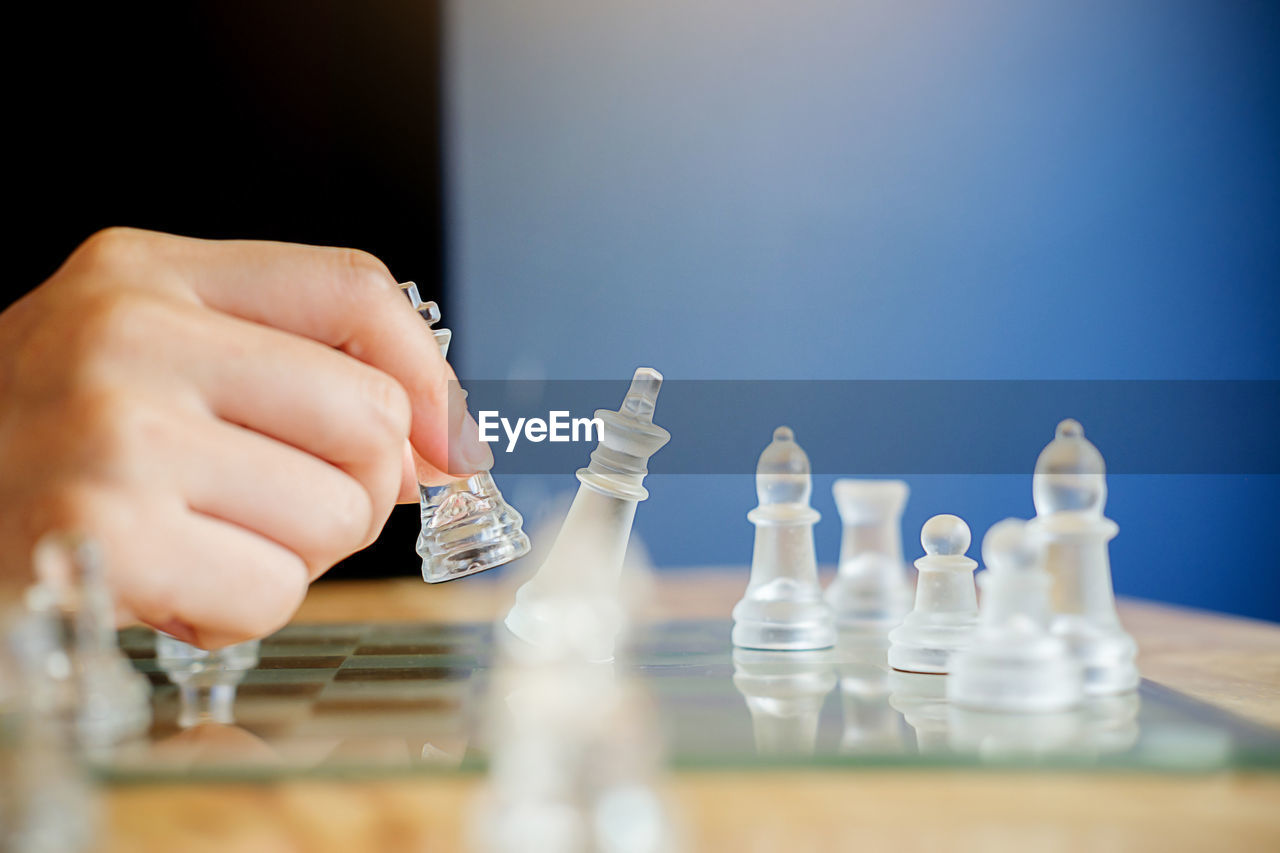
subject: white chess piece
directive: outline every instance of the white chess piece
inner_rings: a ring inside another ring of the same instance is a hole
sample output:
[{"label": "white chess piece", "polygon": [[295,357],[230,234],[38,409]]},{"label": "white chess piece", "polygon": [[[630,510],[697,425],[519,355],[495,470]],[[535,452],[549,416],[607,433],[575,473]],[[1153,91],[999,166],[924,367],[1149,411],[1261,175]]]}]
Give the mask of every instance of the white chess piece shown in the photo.
[{"label": "white chess piece", "polygon": [[809,461],[788,427],[779,427],[758,461],[756,483],[759,504],[747,517],[757,528],[749,583],[744,598],[733,607],[732,643],[742,648],[782,651],[820,649],[834,646],[837,637],[831,606],[823,599],[817,573],[813,526],[821,517],[810,505],[811,478]]},{"label": "white chess piece", "polygon": [[1121,626],[1115,604],[1109,556],[1109,542],[1118,532],[1117,524],[1103,515],[1107,492],[1104,461],[1096,447],[1085,438],[1082,426],[1070,418],[1057,425],[1056,434],[1038,458],[1033,479],[1033,498],[1037,514],[1031,529],[1046,544],[1046,569],[1053,580],[1051,632],[1063,638],[1084,669],[1084,691],[1088,696],[1109,695],[1137,689],[1139,678],[1136,662],[1137,645]]},{"label": "white chess piece", "polygon": [[581,483],[559,534],[535,576],[517,590],[515,603],[505,618],[505,625],[517,638],[536,646],[549,644],[562,633],[557,624],[566,617],[561,606],[564,601],[582,599],[590,601],[589,615],[603,624],[584,633],[599,640],[586,652],[591,660],[603,661],[613,658],[613,638],[622,628],[622,614],[617,602],[619,581],[638,503],[649,496],[643,485],[649,458],[670,440],[670,434],[651,420],[663,377],[653,368],[638,368],[619,411],[598,410],[594,413],[604,426],[599,446],[593,451],[589,465],[576,473]]},{"label": "white chess piece", "polygon": [[834,610],[838,625],[843,629],[886,632],[897,625],[911,608],[912,595],[903,560],[901,520],[909,492],[907,484],[899,480],[873,480],[839,479],[833,486],[833,494],[843,526],[838,573],[826,590],[825,597]]},{"label": "white chess piece", "polygon": [[973,575],[978,563],[964,555],[971,543],[971,533],[966,523],[957,516],[944,514],[931,517],[922,528],[921,541],[926,554],[914,563],[919,573],[914,607],[899,626],[889,633],[888,664],[894,669],[908,672],[942,674],[948,673],[951,656],[970,643],[978,618],[976,591]]},{"label": "white chess piece", "polygon": [[983,592],[980,623],[970,646],[953,656],[947,694],[952,704],[980,710],[1004,712],[1054,712],[1078,706],[1083,700],[1081,669],[1063,641],[1049,633],[1049,577],[1042,565],[1043,550],[1029,533],[1026,521],[1010,518],[993,525],[983,539],[982,554],[987,570],[978,580]]}]

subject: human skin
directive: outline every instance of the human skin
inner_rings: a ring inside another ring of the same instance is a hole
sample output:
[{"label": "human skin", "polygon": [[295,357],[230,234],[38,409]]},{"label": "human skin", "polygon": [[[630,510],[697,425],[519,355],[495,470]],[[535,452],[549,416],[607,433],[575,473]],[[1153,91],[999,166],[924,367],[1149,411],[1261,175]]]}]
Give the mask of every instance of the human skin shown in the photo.
[{"label": "human skin", "polygon": [[417,482],[441,483],[492,465],[452,373],[427,329],[380,260],[355,250],[252,241],[208,241],[115,227],[89,237],[52,277],[0,315],[0,574],[11,589],[31,581],[31,550],[42,535],[54,531],[88,536],[100,543],[122,622],[137,620],[209,649],[267,634],[288,622],[311,582],[340,559],[374,541],[397,500],[417,500]]}]

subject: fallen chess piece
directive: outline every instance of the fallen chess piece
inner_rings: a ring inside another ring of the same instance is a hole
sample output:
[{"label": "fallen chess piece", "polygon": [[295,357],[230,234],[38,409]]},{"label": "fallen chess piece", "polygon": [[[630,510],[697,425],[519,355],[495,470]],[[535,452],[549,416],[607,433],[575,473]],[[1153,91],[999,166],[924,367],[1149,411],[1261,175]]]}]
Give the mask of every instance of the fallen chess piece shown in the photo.
[{"label": "fallen chess piece", "polygon": [[584,635],[599,638],[592,649],[584,649],[590,660],[603,661],[613,658],[614,637],[623,627],[617,599],[619,580],[638,503],[649,496],[643,485],[649,458],[670,440],[670,434],[652,421],[663,376],[652,368],[638,368],[619,411],[597,410],[594,416],[603,422],[602,435],[587,467],[577,470],[580,486],[554,544],[534,577],[517,590],[514,604],[504,621],[513,636],[535,646],[549,643],[562,632],[559,624],[565,617],[559,603],[576,597],[593,602],[586,616],[613,625],[605,630],[584,631]]},{"label": "fallen chess piece", "polygon": [[833,609],[838,626],[845,631],[861,631],[883,635],[900,623],[912,605],[912,591],[904,567],[901,528],[901,520],[909,492],[907,484],[899,480],[871,480],[839,479],[833,486],[833,494],[842,523],[842,537],[837,574],[824,594]]},{"label": "fallen chess piece", "polygon": [[750,578],[744,597],[733,608],[732,642],[736,647],[780,651],[824,649],[834,646],[837,637],[832,609],[823,597],[818,578],[812,527],[821,517],[810,505],[812,487],[809,458],[795,441],[793,431],[785,426],[775,429],[773,439],[760,456],[755,477],[759,505],[747,515],[756,530]]},{"label": "fallen chess piece", "polygon": [[[467,576],[508,563],[528,553],[531,541],[523,531],[523,517],[506,502],[489,472],[484,471],[442,486],[419,486],[421,527],[415,550],[423,558],[422,572],[425,582],[437,583]],[[440,320],[440,313],[436,303],[422,300],[413,281],[400,285],[414,307],[432,327]],[[451,330],[431,328],[442,356],[446,356],[451,339]]]},{"label": "fallen chess piece", "polygon": [[1003,712],[1057,712],[1078,706],[1083,700],[1081,668],[1063,641],[1048,632],[1050,579],[1042,564],[1042,549],[1030,534],[1026,521],[1007,519],[992,526],[983,539],[982,556],[987,569],[978,581],[982,588],[981,621],[970,645],[953,656],[947,694],[953,704],[980,710]]},{"label": "fallen chess piece", "polygon": [[931,517],[921,529],[921,542],[926,554],[915,562],[919,574],[914,608],[904,619],[902,624],[889,633],[888,665],[894,669],[908,672],[940,674],[949,673],[952,655],[970,644],[978,619],[977,599],[973,573],[978,563],[964,555],[971,543],[971,533],[966,523],[957,516],[944,514]]}]

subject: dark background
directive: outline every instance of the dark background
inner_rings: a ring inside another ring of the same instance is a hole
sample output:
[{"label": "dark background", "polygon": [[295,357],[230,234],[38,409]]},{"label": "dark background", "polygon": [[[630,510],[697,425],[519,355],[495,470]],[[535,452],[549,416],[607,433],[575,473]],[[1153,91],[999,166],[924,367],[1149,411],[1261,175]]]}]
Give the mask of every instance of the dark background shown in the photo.
[{"label": "dark background", "polygon": [[[439,298],[444,278],[440,140],[440,10],[436,2],[221,2],[112,4],[52,9],[11,22],[6,127],[10,149],[7,203],[18,224],[9,245],[0,302],[4,307],[47,278],[83,239],[103,226],[124,225],[208,238],[250,238],[358,247],[380,256],[398,278],[418,281],[424,293]],[[418,570],[411,547],[418,525],[416,507],[399,507],[379,544],[336,567],[333,576]]]}]

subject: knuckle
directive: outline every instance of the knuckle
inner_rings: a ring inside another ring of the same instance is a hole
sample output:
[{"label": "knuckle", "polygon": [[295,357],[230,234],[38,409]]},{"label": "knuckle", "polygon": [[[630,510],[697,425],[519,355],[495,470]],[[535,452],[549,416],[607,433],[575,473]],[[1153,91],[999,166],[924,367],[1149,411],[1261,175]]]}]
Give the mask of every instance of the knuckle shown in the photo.
[{"label": "knuckle", "polygon": [[336,251],[336,263],[339,274],[339,280],[344,292],[357,299],[373,298],[390,290],[395,281],[385,264],[375,256],[362,250],[344,248]]},{"label": "knuckle", "polygon": [[95,357],[105,350],[112,350],[122,345],[146,339],[161,321],[154,301],[132,290],[117,288],[106,288],[82,299],[78,307],[72,347],[82,357]]},{"label": "knuckle", "polygon": [[136,229],[118,226],[113,226],[96,232],[84,241],[73,255],[77,262],[91,269],[106,271],[114,271],[128,268],[136,263],[140,254],[147,250],[147,232]]},{"label": "knuckle", "polygon": [[128,392],[117,388],[108,387],[80,393],[72,407],[72,416],[80,426],[80,451],[88,461],[110,468],[121,463],[148,457],[162,444],[165,430],[161,419],[147,407],[138,403]]}]

